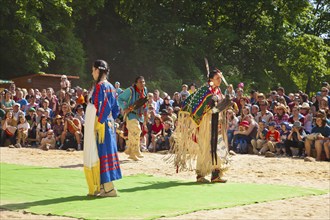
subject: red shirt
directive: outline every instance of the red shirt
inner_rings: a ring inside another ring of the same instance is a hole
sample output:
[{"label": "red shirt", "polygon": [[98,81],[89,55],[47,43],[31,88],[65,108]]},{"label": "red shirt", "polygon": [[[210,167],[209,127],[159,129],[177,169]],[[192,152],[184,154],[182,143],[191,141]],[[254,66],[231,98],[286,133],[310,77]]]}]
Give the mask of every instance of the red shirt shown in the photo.
[{"label": "red shirt", "polygon": [[270,141],[276,142],[280,142],[280,135],[279,131],[276,130],[272,131],[269,130],[266,135],[266,139]]},{"label": "red shirt", "polygon": [[162,123],[157,127],[158,126],[154,123],[152,126],[152,133],[156,134],[160,132],[160,130],[161,132],[164,127]]}]

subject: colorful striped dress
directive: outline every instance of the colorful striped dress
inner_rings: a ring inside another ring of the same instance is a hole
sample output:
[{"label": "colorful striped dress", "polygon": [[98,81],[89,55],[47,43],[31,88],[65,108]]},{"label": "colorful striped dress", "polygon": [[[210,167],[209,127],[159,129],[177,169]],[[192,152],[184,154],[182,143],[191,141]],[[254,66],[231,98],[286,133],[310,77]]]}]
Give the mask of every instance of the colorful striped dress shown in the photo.
[{"label": "colorful striped dress", "polygon": [[[116,91],[112,84],[104,80],[96,85],[93,91],[90,104],[88,104],[86,111],[84,147],[84,168],[87,181],[89,188],[89,194],[93,195],[95,192],[99,191],[99,184],[103,184],[109,182],[122,178],[117,150],[116,135],[114,125],[114,119],[116,119],[120,111],[115,97]],[[98,138],[94,133],[94,123],[97,117],[98,123],[105,124],[104,140],[103,143],[99,143]],[[98,179],[100,175],[100,182]]]}]

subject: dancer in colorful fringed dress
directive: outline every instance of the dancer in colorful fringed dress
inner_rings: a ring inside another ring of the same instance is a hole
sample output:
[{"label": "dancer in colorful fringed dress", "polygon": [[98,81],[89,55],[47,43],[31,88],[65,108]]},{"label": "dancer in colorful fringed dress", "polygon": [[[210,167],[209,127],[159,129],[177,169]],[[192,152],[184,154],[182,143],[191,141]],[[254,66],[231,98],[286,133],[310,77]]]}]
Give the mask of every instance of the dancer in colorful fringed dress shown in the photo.
[{"label": "dancer in colorful fringed dress", "polygon": [[109,72],[108,64],[102,60],[96,60],[92,68],[92,72],[93,78],[96,82],[92,92],[91,100],[86,109],[85,127],[84,146],[84,170],[89,189],[88,195],[92,195],[104,197],[113,197],[117,196],[117,192],[112,181],[122,179],[117,150],[116,137],[114,125],[114,119],[116,119],[119,114],[119,108],[115,97],[116,91],[113,85],[107,81],[107,76]]},{"label": "dancer in colorful fringed dress", "polygon": [[[222,81],[222,74],[219,70],[215,70],[208,74],[208,81],[206,85],[198,89],[194,94],[190,95],[184,103],[182,109],[179,113],[178,121],[178,125],[173,135],[174,141],[172,148],[174,155],[174,163],[178,170],[193,169],[193,161],[197,160],[196,168],[197,182],[206,183],[210,181],[204,177],[211,173],[211,182],[227,182],[222,178],[224,171],[228,169],[227,133],[225,123],[226,122],[225,109],[232,104],[229,97],[224,98],[219,87]],[[221,126],[221,132],[219,135],[219,121]]]},{"label": "dancer in colorful fringed dress", "polygon": [[148,99],[147,97],[148,91],[145,85],[145,80],[143,76],[138,76],[135,80],[133,85],[123,91],[118,97],[118,103],[120,107],[124,111],[125,115],[124,117],[126,122],[126,126],[128,130],[128,139],[126,142],[127,148],[124,152],[129,155],[128,159],[131,159],[135,161],[139,160],[144,157],[141,153],[140,146],[141,132],[147,131],[147,127],[146,127],[148,119],[147,114],[147,107],[146,103]]}]

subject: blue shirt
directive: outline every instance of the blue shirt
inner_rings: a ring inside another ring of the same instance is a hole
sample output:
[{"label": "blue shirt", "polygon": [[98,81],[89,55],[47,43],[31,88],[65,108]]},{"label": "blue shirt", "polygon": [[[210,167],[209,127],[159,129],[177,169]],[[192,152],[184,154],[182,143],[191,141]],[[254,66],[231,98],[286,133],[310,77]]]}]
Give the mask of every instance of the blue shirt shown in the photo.
[{"label": "blue shirt", "polygon": [[15,102],[20,104],[20,108],[23,110],[25,110],[25,107],[28,103],[29,102],[25,99],[23,98]]},{"label": "blue shirt", "polygon": [[[120,108],[124,110],[128,108],[129,106],[133,105],[135,101],[141,98],[139,93],[137,92],[133,86],[131,86],[123,91],[118,97],[118,104]],[[147,107],[143,107],[143,105],[141,108],[134,110],[127,115],[128,119],[129,120],[136,119],[140,122],[143,123],[144,121],[144,113],[148,112],[147,111]],[[146,97],[148,92],[146,87],[144,87],[144,96]]]},{"label": "blue shirt", "polygon": [[313,127],[311,133],[320,133],[325,137],[330,137],[330,127],[327,125],[323,127],[319,127],[317,126]]}]

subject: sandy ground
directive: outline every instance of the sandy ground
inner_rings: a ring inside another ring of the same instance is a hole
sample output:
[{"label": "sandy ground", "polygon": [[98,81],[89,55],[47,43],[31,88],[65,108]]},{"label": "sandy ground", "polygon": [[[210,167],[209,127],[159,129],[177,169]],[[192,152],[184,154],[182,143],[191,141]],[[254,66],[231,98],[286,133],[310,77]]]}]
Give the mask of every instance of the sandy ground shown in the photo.
[{"label": "sandy ground", "polygon": [[[268,158],[251,155],[237,155],[232,157],[232,165],[230,169],[226,174],[226,178],[230,181],[235,182],[258,183],[278,184],[294,186],[311,187],[321,189],[326,189],[329,193],[325,195],[304,197],[243,206],[209,211],[200,211],[168,219],[278,219],[311,219],[315,220],[322,219],[330,219],[330,162],[305,162],[301,159],[279,158]],[[49,167],[59,167],[71,169],[83,169],[82,152],[69,152],[56,150],[50,151],[44,151],[37,149],[26,148],[18,149],[11,149],[3,146],[0,150],[0,162],[12,163],[26,165],[35,165]],[[183,179],[195,181],[195,175],[193,171],[175,173],[175,169],[171,165],[164,162],[164,155],[152,153],[144,153],[145,158],[141,161],[130,161],[125,154],[120,153],[121,167],[123,175],[128,175],[140,173],[150,174],[158,176],[164,176],[175,179]],[[2,210],[0,209],[0,220],[15,219],[72,219],[66,217],[35,215],[31,213]]]}]

